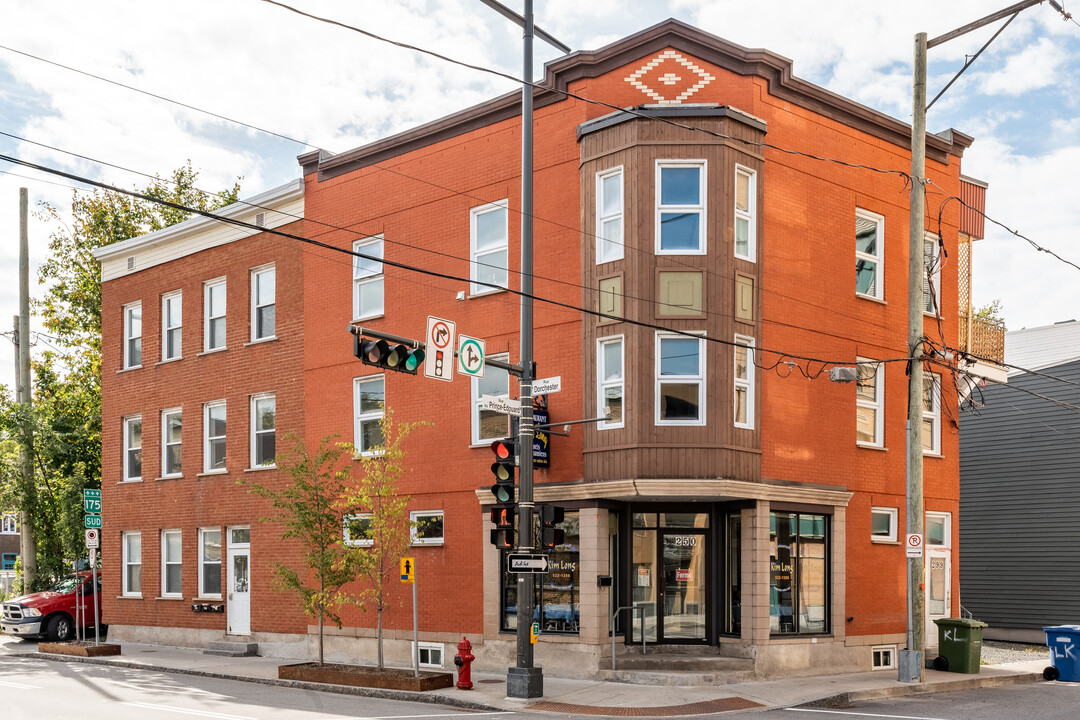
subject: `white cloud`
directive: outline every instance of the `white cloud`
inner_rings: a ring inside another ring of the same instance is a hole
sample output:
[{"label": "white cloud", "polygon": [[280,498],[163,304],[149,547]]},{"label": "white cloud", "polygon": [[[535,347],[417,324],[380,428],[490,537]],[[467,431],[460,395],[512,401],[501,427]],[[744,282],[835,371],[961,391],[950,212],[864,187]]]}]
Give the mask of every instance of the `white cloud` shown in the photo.
[{"label": "white cloud", "polygon": [[1015,96],[1034,90],[1040,89],[1060,82],[1062,67],[1067,59],[1067,53],[1056,43],[1048,38],[1043,38],[1006,59],[1004,68],[995,72],[977,74],[978,85],[982,92],[993,95],[1000,94]]}]

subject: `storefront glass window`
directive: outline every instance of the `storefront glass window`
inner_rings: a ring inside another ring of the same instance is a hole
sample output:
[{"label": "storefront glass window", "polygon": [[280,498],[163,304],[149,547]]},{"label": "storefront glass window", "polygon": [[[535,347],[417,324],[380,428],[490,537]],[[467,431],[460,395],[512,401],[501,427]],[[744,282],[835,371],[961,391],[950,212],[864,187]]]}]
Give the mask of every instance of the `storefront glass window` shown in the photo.
[{"label": "storefront glass window", "polygon": [[772,513],[770,517],[770,632],[780,634],[823,633],[828,631],[827,558],[827,516],[795,513]]},{"label": "storefront glass window", "polygon": [[[549,554],[548,573],[536,576],[533,621],[541,624],[541,632],[577,634],[580,623],[579,541],[580,537],[579,512],[567,510],[563,521],[558,527],[564,531],[564,543],[555,547]],[[500,569],[503,604],[501,629],[505,631],[517,630],[517,574],[506,571],[505,551],[500,560]],[[533,533],[540,532],[538,524]]]}]

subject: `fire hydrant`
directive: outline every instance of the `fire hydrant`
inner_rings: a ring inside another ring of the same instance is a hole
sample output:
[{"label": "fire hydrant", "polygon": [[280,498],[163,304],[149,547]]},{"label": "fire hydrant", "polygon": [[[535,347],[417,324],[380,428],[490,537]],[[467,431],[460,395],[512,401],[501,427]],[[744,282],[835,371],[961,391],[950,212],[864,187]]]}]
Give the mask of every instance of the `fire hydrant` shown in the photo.
[{"label": "fire hydrant", "polygon": [[475,658],[471,652],[472,647],[470,642],[464,637],[457,647],[458,652],[454,658],[454,663],[458,668],[458,680],[455,687],[464,690],[470,690],[474,687],[471,681],[471,671],[470,666]]}]

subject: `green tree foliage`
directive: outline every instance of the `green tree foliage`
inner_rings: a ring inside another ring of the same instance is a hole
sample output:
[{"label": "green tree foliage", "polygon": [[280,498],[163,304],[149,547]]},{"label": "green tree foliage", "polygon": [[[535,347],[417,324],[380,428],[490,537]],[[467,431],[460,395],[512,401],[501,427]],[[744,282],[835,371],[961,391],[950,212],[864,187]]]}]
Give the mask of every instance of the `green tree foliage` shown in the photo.
[{"label": "green tree foliage", "polygon": [[973,314],[974,319],[1005,326],[1002,303],[1001,299],[995,299],[989,303],[975,310]]},{"label": "green tree foliage", "polygon": [[[5,508],[26,510],[38,544],[37,559],[39,575],[33,589],[46,586],[68,570],[65,561],[83,556],[82,489],[101,487],[101,274],[94,250],[181,222],[190,213],[153,202],[105,191],[73,195],[70,227],[57,208],[44,204],[37,215],[57,228],[49,238],[47,259],[39,269],[39,282],[44,288],[44,296],[32,304],[35,312],[42,320],[48,335],[42,339],[49,349],[36,348],[33,366],[33,407],[28,413],[15,405],[6,391],[0,399],[0,498]],[[197,174],[188,162],[166,179],[158,178],[139,190],[149,197],[207,211],[236,202],[239,185],[209,196],[196,189]],[[34,433],[33,480],[26,484],[18,471],[17,451],[7,445],[26,429]]]},{"label": "green tree foliage", "polygon": [[326,619],[341,627],[340,607],[353,599],[342,587],[357,577],[360,558],[343,544],[340,502],[350,484],[351,461],[348,446],[334,443],[332,438],[324,438],[314,454],[310,453],[301,439],[293,437],[294,447],[289,456],[278,456],[277,467],[292,480],[285,488],[276,489],[254,482],[239,481],[251,492],[270,501],[274,514],[260,520],[280,522],[285,528],[282,537],[295,539],[302,547],[302,567],[293,567],[281,562],[272,563],[278,589],[296,592],[305,612],[315,618],[318,624],[318,664],[324,664],[324,628]]},{"label": "green tree foliage", "polygon": [[370,604],[376,609],[377,661],[380,671],[384,666],[383,639],[383,613],[387,606],[388,584],[398,579],[400,558],[407,555],[411,544],[411,524],[407,508],[410,498],[399,493],[399,483],[404,473],[404,441],[416,427],[431,424],[422,422],[394,424],[390,408],[385,408],[379,423],[383,443],[371,449],[373,454],[359,456],[360,476],[353,487],[343,494],[341,505],[351,515],[362,513],[367,517],[365,537],[370,543],[351,547],[359,567],[362,589],[355,594],[355,603],[364,609]]}]

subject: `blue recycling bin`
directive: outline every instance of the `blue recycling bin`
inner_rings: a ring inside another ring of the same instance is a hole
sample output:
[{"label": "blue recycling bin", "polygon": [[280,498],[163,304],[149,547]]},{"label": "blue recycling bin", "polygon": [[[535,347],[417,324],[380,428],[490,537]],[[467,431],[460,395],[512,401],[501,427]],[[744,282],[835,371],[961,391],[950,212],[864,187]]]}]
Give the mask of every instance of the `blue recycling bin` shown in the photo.
[{"label": "blue recycling bin", "polygon": [[1067,682],[1080,682],[1080,624],[1043,627],[1046,636],[1047,644],[1050,648],[1052,665],[1044,669],[1043,675],[1046,680],[1059,680]]}]

